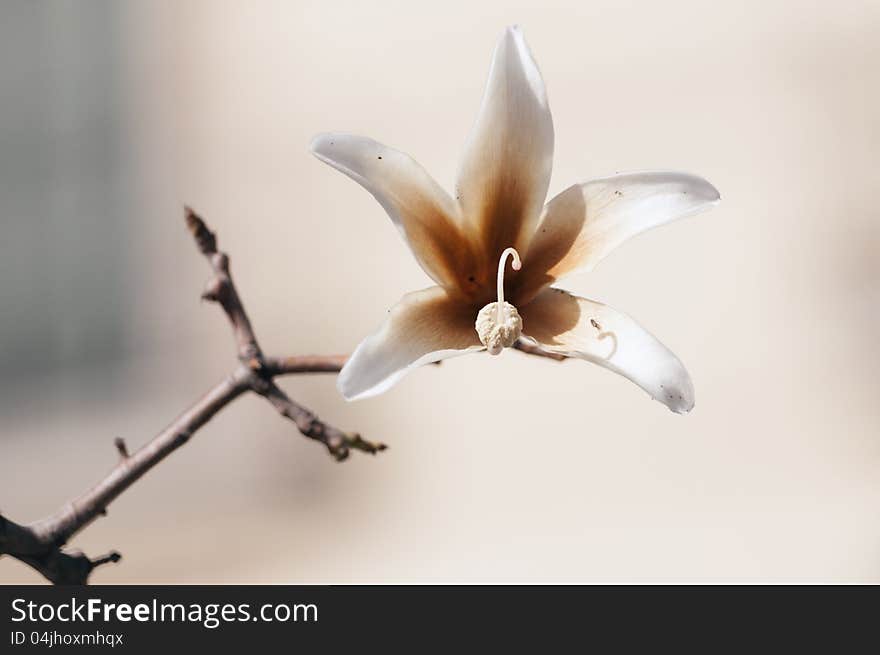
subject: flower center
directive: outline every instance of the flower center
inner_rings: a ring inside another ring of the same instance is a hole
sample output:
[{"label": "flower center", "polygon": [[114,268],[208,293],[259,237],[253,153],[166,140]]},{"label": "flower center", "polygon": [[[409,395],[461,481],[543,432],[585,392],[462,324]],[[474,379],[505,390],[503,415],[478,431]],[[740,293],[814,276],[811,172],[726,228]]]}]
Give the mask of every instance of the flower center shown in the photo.
[{"label": "flower center", "polygon": [[509,255],[513,257],[512,266],[513,270],[521,270],[521,260],[517,251],[510,246],[502,252],[499,262],[497,278],[497,302],[487,304],[478,313],[475,324],[475,328],[481,341],[491,355],[498,355],[506,347],[512,346],[522,333],[522,320],[516,308],[511,304],[504,301],[504,277],[506,261]]}]

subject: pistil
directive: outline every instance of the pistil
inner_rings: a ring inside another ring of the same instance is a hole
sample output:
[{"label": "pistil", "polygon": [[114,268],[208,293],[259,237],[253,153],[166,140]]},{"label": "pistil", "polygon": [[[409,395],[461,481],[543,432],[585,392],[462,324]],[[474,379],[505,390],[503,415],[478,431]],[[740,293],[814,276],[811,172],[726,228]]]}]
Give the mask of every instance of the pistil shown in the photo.
[{"label": "pistil", "polygon": [[513,257],[512,266],[513,270],[521,270],[521,260],[517,251],[513,247],[508,247],[502,253],[499,261],[497,279],[497,301],[486,305],[479,311],[475,324],[475,328],[481,341],[491,355],[498,355],[506,347],[512,346],[522,333],[522,320],[516,308],[504,300],[504,277],[506,262],[509,256]]}]

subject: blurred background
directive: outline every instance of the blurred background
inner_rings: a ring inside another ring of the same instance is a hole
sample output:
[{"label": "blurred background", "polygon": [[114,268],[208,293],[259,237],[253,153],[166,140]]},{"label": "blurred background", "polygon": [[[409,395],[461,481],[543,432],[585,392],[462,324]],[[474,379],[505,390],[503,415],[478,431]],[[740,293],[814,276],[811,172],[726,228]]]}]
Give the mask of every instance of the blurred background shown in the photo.
[{"label": "blurred background", "polygon": [[[364,134],[410,153],[449,189],[480,99],[494,44],[505,24],[520,23],[544,75],[558,139],[550,195],[573,183],[621,170],[668,168],[699,173],[721,189],[720,207],[641,236],[615,251],[594,273],[569,277],[563,286],[632,314],[681,358],[693,376],[698,401],[691,415],[675,416],[625,379],[581,361],[557,363],[510,352],[499,358],[469,356],[416,372],[384,396],[348,405],[335,391],[333,376],[282,379],[285,389],[328,421],[390,444],[390,451],[338,464],[256,397],[241,398],[126,493],[71,544],[95,555],[117,548],[124,561],[97,570],[94,583],[599,582],[880,582],[880,212],[875,201],[880,182],[880,4],[873,0],[837,3],[754,0],[723,4],[694,1],[471,1],[99,2],[4,0],[0,21],[0,510],[20,523],[39,519],[98,480],[115,463],[114,436],[138,448],[233,367],[235,357],[227,323],[218,308],[197,300],[209,272],[183,227],[183,203],[191,204],[216,229],[265,350],[272,354],[345,353],[377,326],[400,295],[429,284],[377,202],[354,183],[309,156],[310,136],[330,129]],[[0,583],[43,581],[13,559],[2,558]]]}]

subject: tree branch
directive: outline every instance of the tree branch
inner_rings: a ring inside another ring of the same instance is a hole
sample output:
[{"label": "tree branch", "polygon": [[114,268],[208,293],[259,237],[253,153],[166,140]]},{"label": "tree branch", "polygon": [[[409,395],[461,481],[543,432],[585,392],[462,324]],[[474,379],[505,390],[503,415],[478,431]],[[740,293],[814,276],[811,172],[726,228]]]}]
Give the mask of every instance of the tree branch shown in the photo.
[{"label": "tree branch", "polygon": [[288,397],[273,380],[275,376],[308,373],[335,373],[341,369],[345,356],[264,357],[251,323],[232,279],[228,256],[218,250],[216,236],[196,213],[186,207],[185,220],[199,250],[207,259],[214,273],[201,298],[220,304],[228,319],[234,336],[239,363],[233,371],[144,446],[130,454],[124,441],[118,437],[114,442],[121,459],[105,477],[90,489],[65,505],[52,515],[29,525],[20,525],[0,515],[0,555],[9,555],[32,567],[54,584],[85,584],[96,566],[119,561],[121,556],[115,552],[93,559],[80,552],[65,552],[64,547],[68,540],[98,517],[104,515],[109,504],[142,476],[182,445],[220,410],[246,392],[253,392],[264,397],[284,416],[292,420],[303,435],[323,443],[336,460],[343,461],[353,449],[373,454],[387,447],[366,441],[358,435],[344,432],[320,420],[309,410]]},{"label": "tree branch", "polygon": [[185,219],[187,227],[193,235],[200,252],[205,255],[214,272],[214,276],[207,284],[202,299],[219,303],[229,319],[237,345],[239,360],[245,363],[262,359],[262,353],[249,320],[231,277],[228,255],[217,250],[217,242],[215,234],[211,232],[202,219],[190,207],[185,207]]},{"label": "tree branch", "polygon": [[[228,319],[234,336],[238,364],[227,377],[217,384],[150,441],[132,454],[121,437],[114,441],[120,460],[101,481],[50,516],[29,525],[20,525],[0,515],[0,555],[8,555],[30,566],[54,584],[87,584],[91,572],[98,566],[119,561],[122,557],[116,552],[92,559],[80,552],[65,552],[64,545],[76,534],[97,518],[104,515],[110,503],[162,460],[184,444],[219,411],[243,394],[253,392],[263,397],[285,418],[289,419],[302,435],[321,443],[338,462],[347,459],[353,449],[374,455],[387,447],[383,444],[366,441],[359,434],[346,432],[322,421],[312,412],[288,396],[273,380],[277,376],[311,373],[338,373],[347,359],[346,355],[268,357],[264,355],[232,278],[228,256],[217,248],[216,236],[196,213],[187,207],[185,211],[185,220],[199,250],[207,258],[213,273],[201,298],[220,304]],[[566,358],[520,340],[514,346],[525,353],[560,360]]]},{"label": "tree branch", "polygon": [[270,376],[307,373],[338,373],[341,369],[348,357],[347,355],[332,355],[324,356],[311,355],[307,356],[273,357],[265,357],[263,361],[263,369],[266,375]]},{"label": "tree branch", "polygon": [[291,420],[302,434],[323,443],[337,461],[344,461],[349,455],[351,450],[358,450],[374,455],[388,447],[380,443],[375,444],[362,439],[358,433],[347,433],[340,430],[319,420],[313,413],[293,400],[281,389],[275,383],[270,381],[265,390],[260,392],[278,411],[283,416]]}]

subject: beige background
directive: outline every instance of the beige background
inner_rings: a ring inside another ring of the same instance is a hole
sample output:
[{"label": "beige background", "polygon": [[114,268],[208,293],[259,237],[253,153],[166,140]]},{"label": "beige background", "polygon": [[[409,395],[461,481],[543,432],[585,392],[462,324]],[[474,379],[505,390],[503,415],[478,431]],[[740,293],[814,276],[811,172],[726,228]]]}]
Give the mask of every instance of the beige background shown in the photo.
[{"label": "beige background", "polygon": [[[392,445],[384,455],[336,464],[254,397],[237,402],[122,498],[74,543],[93,554],[118,548],[125,560],[96,572],[95,582],[565,582],[880,581],[880,219],[876,205],[880,143],[880,5],[876,2],[487,2],[320,2],[4,3],[7,112],[1,113],[3,267],[0,508],[16,521],[36,520],[100,477],[114,463],[113,436],[139,446],[233,365],[230,335],[217,308],[196,301],[208,271],[182,228],[182,203],[190,203],[208,218],[231,255],[241,291],[266,349],[276,353],[346,352],[379,323],[390,304],[427,281],[377,203],[365,191],[308,155],[307,142],[319,130],[345,130],[368,135],[411,153],[448,189],[477,108],[495,41],[505,24],[521,23],[546,80],[557,137],[551,195],[572,183],[619,170],[671,167],[704,175],[723,193],[720,208],[629,241],[592,273],[573,276],[563,286],[631,313],[682,358],[697,385],[697,408],[686,417],[675,416],[624,379],[583,362],[552,363],[510,352],[499,358],[467,357],[414,373],[384,397],[346,405],[328,377],[284,380],[285,389],[331,421]],[[17,561],[0,560],[1,582],[39,581]]]}]

